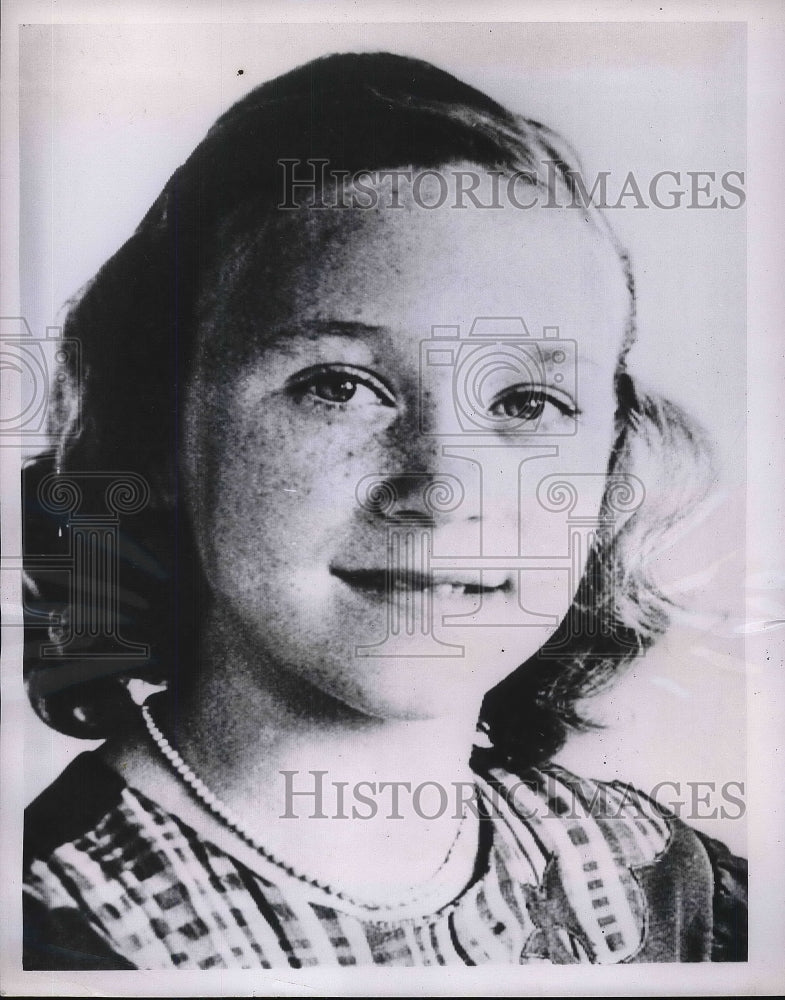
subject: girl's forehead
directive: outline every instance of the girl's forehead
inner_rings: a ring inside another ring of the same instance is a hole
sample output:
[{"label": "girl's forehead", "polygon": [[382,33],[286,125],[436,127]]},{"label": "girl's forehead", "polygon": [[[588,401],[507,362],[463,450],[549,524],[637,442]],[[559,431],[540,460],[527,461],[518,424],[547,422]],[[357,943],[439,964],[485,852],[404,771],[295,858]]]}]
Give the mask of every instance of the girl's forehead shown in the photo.
[{"label": "girl's forehead", "polygon": [[496,209],[448,204],[431,210],[402,195],[394,206],[302,208],[276,212],[242,240],[242,253],[233,254],[220,273],[220,294],[215,297],[223,330],[229,325],[264,338],[265,331],[281,325],[336,320],[397,329],[412,329],[426,337],[434,326],[457,326],[467,331],[478,317],[520,317],[536,337],[544,327],[558,327],[562,335],[584,340],[586,349],[619,351],[630,309],[629,294],[623,266],[607,235],[580,211],[540,206],[524,210],[507,203]]}]

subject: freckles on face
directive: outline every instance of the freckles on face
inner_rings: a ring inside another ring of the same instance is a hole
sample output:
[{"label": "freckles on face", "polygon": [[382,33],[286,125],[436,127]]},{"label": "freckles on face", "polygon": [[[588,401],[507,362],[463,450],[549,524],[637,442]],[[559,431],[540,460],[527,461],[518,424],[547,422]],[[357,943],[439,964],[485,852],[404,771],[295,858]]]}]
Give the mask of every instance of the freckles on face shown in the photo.
[{"label": "freckles on face", "polygon": [[[330,411],[323,412],[317,403],[304,404],[286,390],[289,369],[303,366],[302,359],[290,358],[283,367],[267,354],[227,382],[215,402],[215,410],[221,415],[208,436],[201,463],[202,474],[211,484],[211,495],[202,514],[207,520],[205,541],[211,551],[205,563],[219,587],[227,584],[224,574],[235,575],[244,568],[246,585],[251,586],[274,566],[289,567],[289,579],[293,584],[304,558],[316,565],[314,557],[331,539],[328,526],[336,524],[353,509],[355,485],[362,473],[374,435],[371,429],[346,434],[345,420]],[[226,559],[226,552],[236,553],[238,561]]]},{"label": "freckles on face", "polygon": [[[542,628],[519,628],[524,606],[558,622],[573,599],[553,574],[521,573],[503,558],[562,554],[565,524],[537,502],[536,484],[549,474],[592,475],[597,507],[614,431],[613,378],[627,307],[623,276],[607,244],[570,213],[425,212],[409,205],[404,210],[291,214],[279,219],[219,296],[202,327],[203,354],[187,400],[184,471],[205,576],[215,599],[241,622],[255,652],[362,712],[385,716],[426,716],[450,711],[457,697],[476,699],[537,650],[548,635]],[[453,330],[459,344],[468,343],[477,317],[520,317],[538,342],[545,327],[557,330],[571,367],[559,381],[553,345],[547,347],[541,374],[525,378],[507,364],[491,366],[480,382],[473,419],[483,418],[484,437],[462,424],[456,387],[457,353],[446,366],[427,367],[424,350],[438,330]],[[446,568],[434,573],[420,554],[403,575],[389,574],[389,546],[395,515],[360,503],[363,484],[372,476],[389,487],[405,514],[423,513],[424,488],[441,476],[459,485],[460,503],[444,513],[429,511],[428,544]],[[414,608],[429,608],[426,632],[462,654],[424,656],[404,627],[386,659],[357,652],[387,642],[392,614],[415,614]],[[523,441],[508,430],[523,425],[535,431]],[[477,559],[494,555],[493,569],[478,569]]]}]

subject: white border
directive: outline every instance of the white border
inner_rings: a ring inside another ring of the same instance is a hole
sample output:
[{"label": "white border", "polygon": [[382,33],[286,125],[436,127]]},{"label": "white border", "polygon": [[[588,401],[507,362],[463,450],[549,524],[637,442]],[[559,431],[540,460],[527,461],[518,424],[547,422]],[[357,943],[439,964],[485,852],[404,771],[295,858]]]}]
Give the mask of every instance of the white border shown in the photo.
[{"label": "white border", "polygon": [[[784,302],[785,216],[778,172],[785,150],[783,122],[785,11],[776,0],[690,2],[540,3],[386,3],[270,2],[260,5],[241,2],[124,0],[120,3],[7,0],[3,7],[2,62],[2,315],[20,314],[15,268],[19,232],[15,209],[18,178],[17,109],[18,25],[24,23],[150,22],[481,21],[747,21],[749,42],[749,170],[748,174],[749,280],[748,575],[784,571],[780,526],[783,522],[783,405],[780,389],[785,371]],[[340,996],[367,995],[750,995],[777,991],[785,977],[782,943],[785,938],[785,853],[782,842],[783,800],[782,735],[785,731],[781,671],[783,656],[782,630],[775,628],[749,638],[749,710],[750,756],[749,788],[751,879],[751,958],[747,965],[697,966],[684,965],[601,968],[492,968],[492,979],[481,969],[304,971],[281,973],[23,973],[18,971],[19,871],[22,790],[14,735],[19,693],[12,669],[18,655],[18,628],[5,630],[1,749],[4,762],[0,822],[4,834],[1,926],[2,992],[8,995],[304,995]],[[4,532],[12,532],[18,513],[17,484],[3,477]],[[19,600],[14,591],[3,591],[4,614]]]}]

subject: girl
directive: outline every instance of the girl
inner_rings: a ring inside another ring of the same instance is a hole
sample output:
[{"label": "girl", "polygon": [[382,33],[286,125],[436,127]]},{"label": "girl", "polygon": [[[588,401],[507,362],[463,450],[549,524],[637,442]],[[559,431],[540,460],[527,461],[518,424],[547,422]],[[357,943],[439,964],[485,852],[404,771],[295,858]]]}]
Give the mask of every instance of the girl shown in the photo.
[{"label": "girl", "polygon": [[598,210],[582,202],[574,155],[557,136],[428,64],[386,54],[322,58],[256,89],[222,116],[165,188],[129,241],[109,260],[69,312],[64,337],[78,345],[51,410],[57,453],[27,471],[31,549],[72,558],[68,597],[41,574],[31,584],[31,610],[49,618],[47,642],[32,628],[27,687],[41,717],[64,732],[107,738],[99,751],[79,757],[29,809],[26,824],[27,969],[248,968],[329,964],[444,964],[742,960],[744,956],[743,863],[638,793],[574,776],[548,762],[580,719],[576,702],[620,673],[666,627],[667,602],[645,575],[644,553],[705,495],[710,465],[706,441],[683,412],[635,384],[624,363],[635,338],[633,284],[626,258]]}]

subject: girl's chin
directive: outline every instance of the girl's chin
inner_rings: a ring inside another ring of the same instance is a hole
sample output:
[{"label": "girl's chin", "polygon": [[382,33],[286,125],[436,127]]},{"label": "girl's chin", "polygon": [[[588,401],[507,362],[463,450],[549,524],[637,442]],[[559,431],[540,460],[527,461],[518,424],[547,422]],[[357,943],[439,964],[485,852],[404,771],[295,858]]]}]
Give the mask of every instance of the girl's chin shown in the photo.
[{"label": "girl's chin", "polygon": [[318,684],[321,690],[360,715],[381,720],[397,721],[456,720],[470,717],[476,721],[485,694],[494,684],[481,682],[475,671],[463,672],[460,667],[460,661],[435,659],[426,663],[401,657],[390,657],[382,670],[353,681],[328,683],[323,680]]}]

